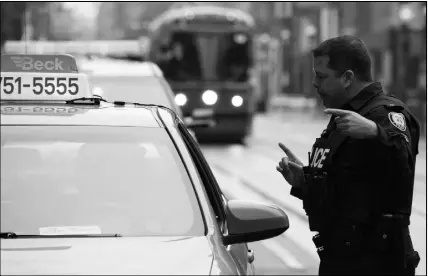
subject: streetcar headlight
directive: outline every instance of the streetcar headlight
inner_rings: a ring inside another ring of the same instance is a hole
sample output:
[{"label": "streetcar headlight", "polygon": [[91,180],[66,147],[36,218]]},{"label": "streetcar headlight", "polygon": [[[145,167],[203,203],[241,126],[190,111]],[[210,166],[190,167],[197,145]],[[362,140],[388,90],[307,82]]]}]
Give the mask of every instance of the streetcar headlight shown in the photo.
[{"label": "streetcar headlight", "polygon": [[175,102],[176,102],[178,106],[183,106],[185,105],[187,101],[187,97],[183,93],[179,93],[177,94],[176,94],[175,98]]},{"label": "streetcar headlight", "polygon": [[243,98],[241,96],[237,95],[233,96],[231,101],[233,106],[238,107],[242,106],[243,102]]},{"label": "streetcar headlight", "polygon": [[202,95],[202,99],[204,103],[208,105],[212,105],[216,103],[218,99],[218,96],[216,92],[211,90],[206,90]]}]

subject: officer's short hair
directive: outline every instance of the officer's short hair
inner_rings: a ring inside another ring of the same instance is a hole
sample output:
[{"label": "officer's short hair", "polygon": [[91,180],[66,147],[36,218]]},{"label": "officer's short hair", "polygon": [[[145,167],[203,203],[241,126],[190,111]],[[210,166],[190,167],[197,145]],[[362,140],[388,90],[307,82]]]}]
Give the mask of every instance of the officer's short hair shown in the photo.
[{"label": "officer's short hair", "polygon": [[366,47],[362,40],[354,36],[348,35],[341,36],[329,39],[323,42],[316,48],[312,52],[314,57],[327,56],[329,57],[329,62],[328,67],[340,74],[341,74],[347,70],[352,70],[357,78],[362,81],[372,82],[371,69],[371,59]]}]

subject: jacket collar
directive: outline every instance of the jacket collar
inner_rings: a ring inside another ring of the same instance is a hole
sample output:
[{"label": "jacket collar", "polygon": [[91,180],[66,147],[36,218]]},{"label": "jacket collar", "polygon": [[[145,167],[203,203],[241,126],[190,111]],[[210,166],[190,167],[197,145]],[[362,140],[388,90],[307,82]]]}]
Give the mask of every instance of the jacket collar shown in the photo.
[{"label": "jacket collar", "polygon": [[353,111],[357,111],[359,110],[368,102],[374,97],[382,93],[383,93],[383,91],[382,86],[380,82],[373,82],[373,83],[367,86],[362,90],[344,106],[344,109],[349,109]]}]

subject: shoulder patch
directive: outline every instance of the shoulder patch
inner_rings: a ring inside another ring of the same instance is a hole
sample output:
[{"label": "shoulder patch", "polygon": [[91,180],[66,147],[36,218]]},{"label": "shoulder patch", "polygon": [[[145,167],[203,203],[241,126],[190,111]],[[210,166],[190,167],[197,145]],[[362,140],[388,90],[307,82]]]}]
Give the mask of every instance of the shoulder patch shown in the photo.
[{"label": "shoulder patch", "polygon": [[402,131],[406,131],[406,121],[404,116],[402,113],[390,112],[389,114],[388,112],[388,117],[393,126],[394,126],[400,130]]}]

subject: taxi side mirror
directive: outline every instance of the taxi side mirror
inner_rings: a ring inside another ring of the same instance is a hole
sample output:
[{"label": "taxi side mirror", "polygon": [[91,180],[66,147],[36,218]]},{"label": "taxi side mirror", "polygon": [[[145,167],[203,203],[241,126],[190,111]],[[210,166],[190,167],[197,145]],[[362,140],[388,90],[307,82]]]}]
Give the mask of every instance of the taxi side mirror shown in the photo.
[{"label": "taxi side mirror", "polygon": [[232,244],[253,242],[267,239],[275,237],[285,232],[289,227],[289,222],[288,217],[282,209],[274,205],[269,205],[253,201],[241,200],[229,200],[226,206],[226,225],[227,229],[223,235],[223,242],[227,245]]}]

